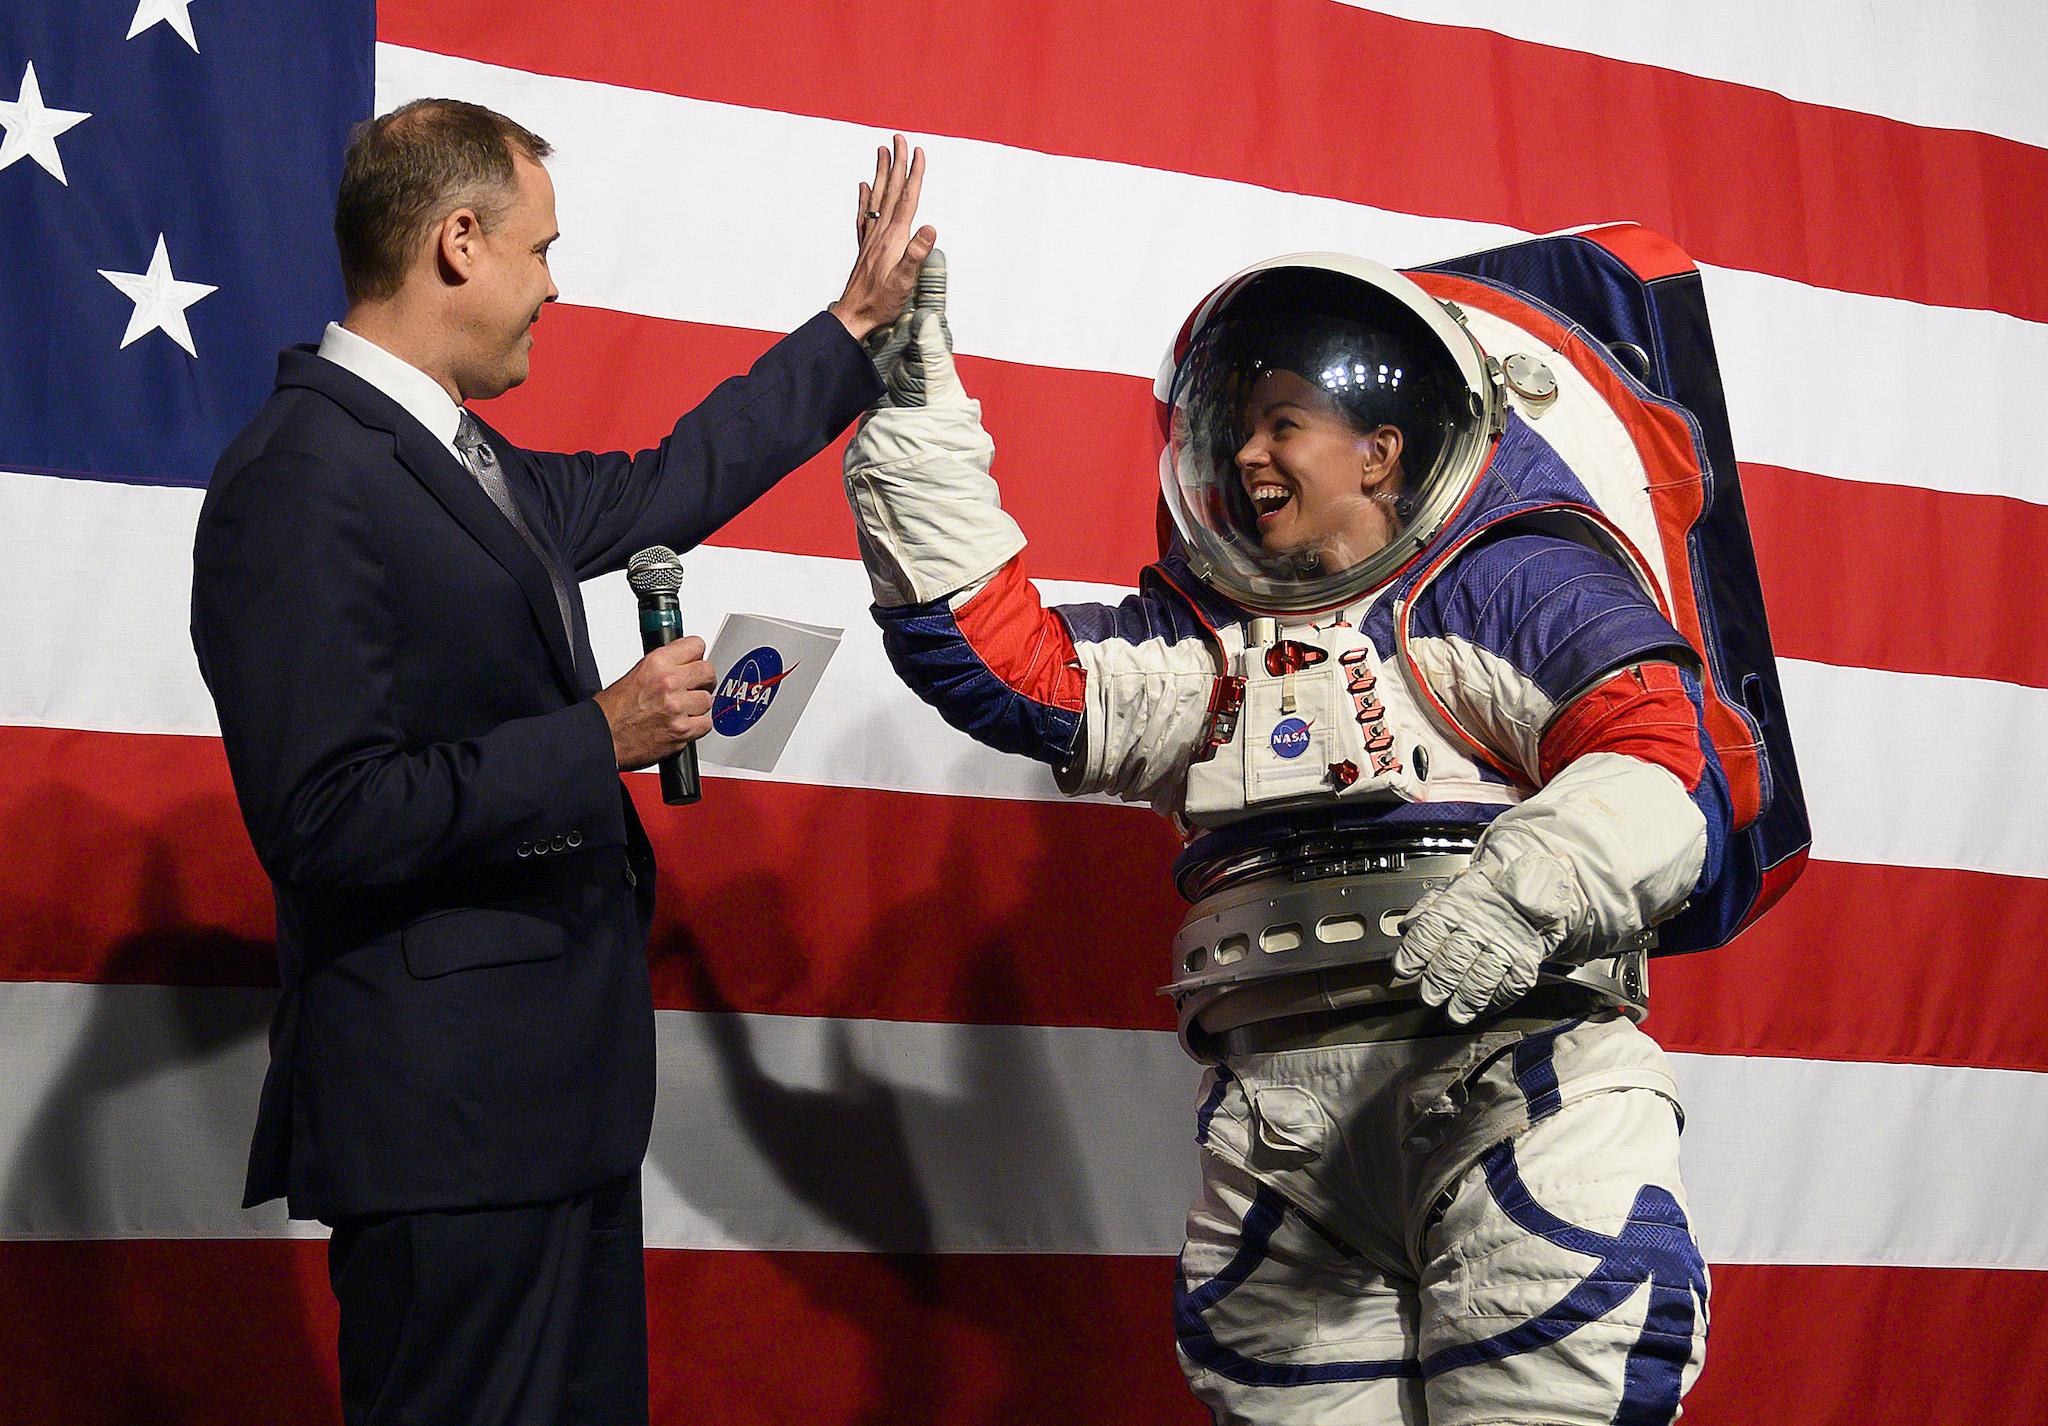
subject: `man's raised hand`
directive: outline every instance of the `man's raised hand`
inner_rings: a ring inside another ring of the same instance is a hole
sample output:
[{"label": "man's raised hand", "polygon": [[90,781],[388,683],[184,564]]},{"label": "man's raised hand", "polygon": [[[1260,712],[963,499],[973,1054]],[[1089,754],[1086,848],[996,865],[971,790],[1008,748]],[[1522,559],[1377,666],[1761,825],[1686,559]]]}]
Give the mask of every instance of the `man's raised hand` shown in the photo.
[{"label": "man's raised hand", "polygon": [[856,227],[859,250],[844,293],[828,308],[857,340],[864,340],[878,328],[895,321],[911,297],[919,270],[936,241],[936,231],[928,226],[912,230],[924,174],[923,150],[910,148],[903,134],[896,134],[891,147],[878,149],[874,181],[860,184]]}]

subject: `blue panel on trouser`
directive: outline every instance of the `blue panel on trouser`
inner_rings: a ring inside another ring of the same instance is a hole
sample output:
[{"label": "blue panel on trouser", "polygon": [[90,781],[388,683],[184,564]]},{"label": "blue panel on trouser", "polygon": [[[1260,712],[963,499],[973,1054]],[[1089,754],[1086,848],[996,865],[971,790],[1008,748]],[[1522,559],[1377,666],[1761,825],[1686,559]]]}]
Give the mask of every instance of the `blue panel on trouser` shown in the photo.
[{"label": "blue panel on trouser", "polygon": [[1285,1198],[1268,1186],[1261,1183],[1241,1228],[1238,1251],[1227,1265],[1200,1288],[1189,1290],[1183,1270],[1176,1277],[1174,1312],[1176,1338],[1182,1352],[1197,1365],[1244,1385],[1282,1387],[1419,1377],[1423,1369],[1413,1358],[1313,1363],[1271,1363],[1248,1357],[1219,1343],[1203,1315],[1248,1279],[1267,1255],[1271,1240],[1288,1210]]},{"label": "blue panel on trouser", "polygon": [[1564,1249],[1599,1259],[1583,1280],[1546,1312],[1501,1334],[1434,1353],[1421,1364],[1425,1378],[1545,1347],[1604,1317],[1648,1282],[1652,1296],[1644,1327],[1627,1360],[1622,1398],[1613,1421],[1638,1426],[1671,1421],[1677,1413],[1683,1368],[1690,1357],[1696,1306],[1706,1295],[1705,1267],[1682,1210],[1669,1190],[1648,1184],[1637,1194],[1621,1234],[1612,1237],[1568,1223],[1542,1207],[1523,1182],[1511,1142],[1498,1145],[1482,1162],[1490,1193],[1501,1210],[1518,1227]]},{"label": "blue panel on trouser", "polygon": [[1527,1100],[1529,1120],[1533,1124],[1557,1112],[1562,1106],[1554,1059],[1555,1043],[1561,1035],[1583,1023],[1582,1018],[1573,1018],[1528,1036],[1514,1048],[1514,1074],[1517,1085]]},{"label": "blue panel on trouser", "polygon": [[1217,1065],[1213,1069],[1214,1084],[1210,1094],[1198,1110],[1196,1142],[1200,1145],[1207,1145],[1211,1122],[1222,1102],[1234,1077],[1225,1066]]}]

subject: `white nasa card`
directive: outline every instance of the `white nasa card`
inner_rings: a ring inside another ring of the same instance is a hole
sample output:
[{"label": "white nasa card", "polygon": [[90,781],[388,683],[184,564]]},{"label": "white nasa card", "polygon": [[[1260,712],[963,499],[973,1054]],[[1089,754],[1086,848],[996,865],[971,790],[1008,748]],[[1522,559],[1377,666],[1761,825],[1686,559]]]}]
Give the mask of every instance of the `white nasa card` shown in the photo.
[{"label": "white nasa card", "polygon": [[700,761],[720,766],[764,772],[772,771],[839,643],[844,630],[734,612],[726,617],[708,655],[717,674],[712,711],[713,731],[698,743]]}]

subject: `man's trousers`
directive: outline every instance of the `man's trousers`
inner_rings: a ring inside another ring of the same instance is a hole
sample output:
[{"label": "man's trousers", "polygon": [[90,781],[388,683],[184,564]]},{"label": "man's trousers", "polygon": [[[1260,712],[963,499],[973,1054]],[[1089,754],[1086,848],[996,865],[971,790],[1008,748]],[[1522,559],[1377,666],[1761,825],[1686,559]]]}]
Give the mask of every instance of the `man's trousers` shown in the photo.
[{"label": "man's trousers", "polygon": [[338,1345],[343,1413],[348,1426],[635,1426],[648,1420],[646,1308],[638,1173],[595,1190],[546,1204],[345,1219],[335,1223],[329,1250],[330,1279],[341,1311]]}]

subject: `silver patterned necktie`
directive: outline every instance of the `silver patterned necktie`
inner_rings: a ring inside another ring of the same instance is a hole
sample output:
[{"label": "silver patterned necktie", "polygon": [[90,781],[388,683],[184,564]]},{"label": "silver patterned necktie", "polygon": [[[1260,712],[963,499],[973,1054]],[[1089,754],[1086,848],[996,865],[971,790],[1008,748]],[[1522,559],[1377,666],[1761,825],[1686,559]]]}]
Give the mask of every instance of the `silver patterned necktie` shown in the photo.
[{"label": "silver patterned necktie", "polygon": [[463,463],[493,502],[518,532],[548,574],[573,658],[576,646],[573,621],[565,581],[539,543],[511,494],[500,465],[474,417],[466,409],[461,411],[455,445]]}]

